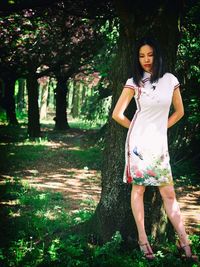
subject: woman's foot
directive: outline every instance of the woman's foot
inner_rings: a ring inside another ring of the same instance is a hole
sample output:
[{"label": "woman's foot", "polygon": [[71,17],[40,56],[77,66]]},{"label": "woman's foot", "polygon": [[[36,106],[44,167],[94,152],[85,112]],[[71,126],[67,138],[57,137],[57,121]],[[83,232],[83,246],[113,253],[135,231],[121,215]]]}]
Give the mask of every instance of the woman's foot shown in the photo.
[{"label": "woman's foot", "polygon": [[[190,244],[184,244],[179,241],[181,240],[178,240],[177,249],[178,247],[179,253],[180,253],[182,257],[184,257],[188,259],[191,259],[197,262],[198,261],[198,257],[197,255],[193,255],[192,252]],[[184,256],[182,255],[184,252]]]},{"label": "woman's foot", "polygon": [[148,244],[148,240],[146,243],[143,243],[139,241],[138,243],[141,251],[144,255],[146,259],[151,260],[155,259],[155,257],[153,253],[152,249],[149,243]]}]

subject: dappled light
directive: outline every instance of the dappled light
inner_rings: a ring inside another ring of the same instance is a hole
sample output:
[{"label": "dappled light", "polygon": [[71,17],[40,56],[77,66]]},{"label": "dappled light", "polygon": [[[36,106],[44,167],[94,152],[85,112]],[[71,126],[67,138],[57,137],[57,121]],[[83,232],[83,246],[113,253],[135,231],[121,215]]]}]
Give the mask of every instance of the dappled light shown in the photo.
[{"label": "dappled light", "polygon": [[73,168],[65,169],[63,168],[51,173],[43,173],[42,177],[39,172],[38,174],[33,176],[28,174],[30,170],[27,170],[27,176],[25,173],[22,180],[27,181],[30,185],[35,187],[39,189],[53,190],[58,192],[62,192],[62,193],[66,199],[70,198],[73,202],[77,202],[77,205],[73,208],[79,208],[79,202],[89,199],[94,200],[96,203],[99,200],[101,191],[100,182],[100,173],[95,170],[82,170]]},{"label": "dappled light", "polygon": [[[8,159],[6,167],[0,179],[0,183],[4,184],[6,180],[13,181],[14,177],[19,177],[20,181],[29,186],[33,187],[42,192],[58,192],[62,194],[66,202],[66,210],[71,212],[76,211],[83,207],[87,208],[87,201],[92,201],[96,206],[100,199],[101,189],[101,177],[100,168],[101,162],[100,151],[96,150],[93,144],[87,143],[90,135],[94,135],[96,131],[89,131],[73,129],[66,133],[54,133],[51,128],[46,128],[46,135],[49,138],[41,139],[37,142],[33,142],[29,140],[22,142],[14,142],[12,148],[5,142],[3,146],[10,157],[12,156],[11,160]],[[177,187],[178,197],[185,222],[189,233],[200,232],[200,228],[196,227],[199,223],[200,217],[200,210],[199,199],[200,191],[197,187],[185,186],[183,192],[182,187]],[[0,202],[3,205],[17,205],[16,201],[9,200]],[[55,214],[47,213],[47,216],[53,220]],[[17,211],[15,215],[13,212],[12,216],[20,216]],[[19,156],[23,158],[22,162],[17,159]]]},{"label": "dappled light", "polygon": [[[4,145],[7,156],[7,162],[2,173],[0,181],[3,184],[7,180],[13,181],[14,177],[18,177],[20,181],[39,190],[44,192],[49,191],[62,193],[68,204],[68,211],[78,210],[80,207],[87,207],[87,201],[89,200],[97,204],[100,198],[101,190],[101,177],[99,166],[96,170],[97,163],[93,162],[95,157],[100,167],[100,153],[90,145],[87,144],[87,132],[79,130],[72,130],[68,133],[56,133],[50,128],[46,135],[48,134],[48,138],[43,139],[41,138],[38,142],[27,140],[23,142],[14,142],[12,147]],[[17,159],[21,156],[21,160]]]},{"label": "dappled light", "polygon": [[184,220],[187,226],[189,232],[193,233],[193,229],[197,229],[197,233],[198,231],[200,234],[200,227],[197,228],[198,225],[200,225],[200,191],[199,189],[192,186],[186,186],[184,189],[180,188],[177,189],[178,193],[178,199]]}]

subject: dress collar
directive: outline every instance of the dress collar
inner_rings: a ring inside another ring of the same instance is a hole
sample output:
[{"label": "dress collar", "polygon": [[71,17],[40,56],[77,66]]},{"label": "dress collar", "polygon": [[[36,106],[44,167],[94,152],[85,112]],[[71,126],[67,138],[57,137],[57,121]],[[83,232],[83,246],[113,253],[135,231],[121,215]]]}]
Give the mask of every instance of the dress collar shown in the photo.
[{"label": "dress collar", "polygon": [[144,71],[142,80],[143,79],[150,78],[151,74],[152,73],[146,72]]}]

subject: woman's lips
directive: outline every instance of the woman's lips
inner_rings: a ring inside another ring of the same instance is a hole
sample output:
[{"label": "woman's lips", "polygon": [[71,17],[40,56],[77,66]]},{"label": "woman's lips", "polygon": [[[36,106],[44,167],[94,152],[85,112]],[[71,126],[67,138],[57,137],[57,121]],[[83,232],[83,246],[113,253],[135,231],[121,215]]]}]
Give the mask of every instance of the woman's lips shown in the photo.
[{"label": "woman's lips", "polygon": [[144,64],[144,67],[151,67],[151,64]]}]

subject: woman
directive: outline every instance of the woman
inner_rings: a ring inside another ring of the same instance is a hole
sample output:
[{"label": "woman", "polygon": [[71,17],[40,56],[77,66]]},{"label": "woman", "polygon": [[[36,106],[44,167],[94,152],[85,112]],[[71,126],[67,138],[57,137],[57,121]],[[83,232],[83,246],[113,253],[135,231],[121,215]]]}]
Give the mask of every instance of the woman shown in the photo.
[{"label": "woman", "polygon": [[[112,114],[113,119],[123,126],[129,128],[126,141],[126,161],[123,181],[132,184],[131,201],[131,205],[138,231],[139,245],[141,250],[147,259],[154,259],[154,255],[151,247],[148,241],[144,223],[144,207],[143,196],[146,186],[157,186],[161,194],[166,212],[179,237],[178,246],[185,253],[186,257],[196,259],[196,256],[192,255],[191,250],[175,194],[169,158],[167,138],[167,129],[179,121],[184,114],[184,109],[180,92],[179,83],[176,77],[172,74],[165,71],[163,61],[158,44],[152,38],[143,38],[138,44],[135,50],[133,74],[133,78],[127,80],[127,81]],[[133,97],[136,99],[137,110],[131,122],[124,114],[129,103]],[[168,118],[171,102],[173,103],[174,113]]]}]

